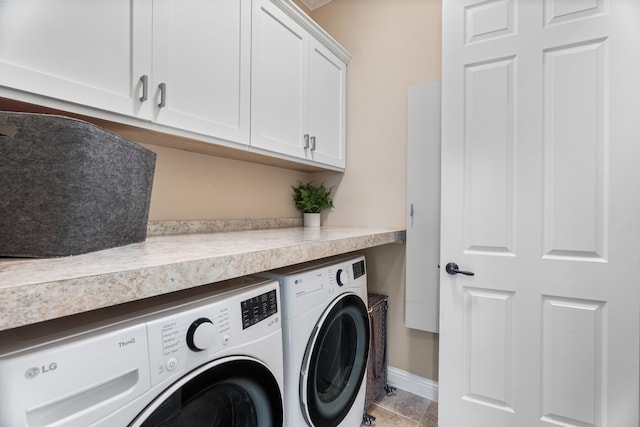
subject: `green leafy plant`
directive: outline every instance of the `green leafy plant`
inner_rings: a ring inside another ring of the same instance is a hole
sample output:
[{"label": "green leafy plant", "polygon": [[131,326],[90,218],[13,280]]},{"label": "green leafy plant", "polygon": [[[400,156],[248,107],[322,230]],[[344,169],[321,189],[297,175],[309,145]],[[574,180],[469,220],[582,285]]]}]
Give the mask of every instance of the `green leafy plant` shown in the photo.
[{"label": "green leafy plant", "polygon": [[298,186],[292,186],[294,191],[293,196],[293,200],[296,208],[304,213],[319,213],[323,210],[333,207],[333,202],[331,198],[331,192],[333,188],[327,189],[324,184],[316,185],[312,182],[304,184],[299,182]]}]

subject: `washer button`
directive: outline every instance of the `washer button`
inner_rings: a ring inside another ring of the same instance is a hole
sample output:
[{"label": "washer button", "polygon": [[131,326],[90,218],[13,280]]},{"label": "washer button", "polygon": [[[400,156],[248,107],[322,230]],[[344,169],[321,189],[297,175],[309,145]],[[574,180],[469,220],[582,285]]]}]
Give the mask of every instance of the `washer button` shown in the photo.
[{"label": "washer button", "polygon": [[222,339],[222,344],[226,346],[230,341],[230,336],[227,334],[225,334]]},{"label": "washer button", "polygon": [[172,371],[177,367],[178,363],[177,359],[173,357],[171,357],[166,361],[165,366],[168,371]]}]

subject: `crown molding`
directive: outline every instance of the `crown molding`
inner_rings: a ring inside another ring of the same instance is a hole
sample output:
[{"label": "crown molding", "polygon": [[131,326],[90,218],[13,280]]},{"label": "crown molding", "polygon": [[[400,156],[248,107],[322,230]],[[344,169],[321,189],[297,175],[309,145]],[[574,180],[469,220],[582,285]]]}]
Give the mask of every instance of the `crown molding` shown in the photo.
[{"label": "crown molding", "polygon": [[312,11],[328,3],[333,0],[299,0],[308,8]]},{"label": "crown molding", "polygon": [[[346,64],[350,62],[352,55],[314,21],[291,0],[269,0],[293,19],[312,35]],[[323,1],[327,2],[332,0],[313,0],[317,2]]]}]

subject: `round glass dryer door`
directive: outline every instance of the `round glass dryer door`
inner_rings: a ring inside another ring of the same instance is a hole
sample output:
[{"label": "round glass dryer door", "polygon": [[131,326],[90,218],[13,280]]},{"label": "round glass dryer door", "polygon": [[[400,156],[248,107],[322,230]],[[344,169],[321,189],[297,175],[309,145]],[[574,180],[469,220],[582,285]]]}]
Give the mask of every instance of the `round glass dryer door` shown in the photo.
[{"label": "round glass dryer door", "polygon": [[264,365],[253,359],[237,357],[230,361],[214,361],[202,366],[183,377],[166,390],[147,407],[130,426],[135,427],[175,427],[179,426],[202,427],[280,427],[283,422],[283,409],[280,389],[275,378]]},{"label": "round glass dryer door", "polygon": [[317,324],[316,332],[308,343],[303,364],[303,372],[306,374],[301,376],[301,399],[305,408],[305,416],[310,425],[328,427],[338,425],[350,411],[361,387],[365,372],[369,348],[369,323],[367,305],[355,294],[344,294],[335,300],[327,309]]}]

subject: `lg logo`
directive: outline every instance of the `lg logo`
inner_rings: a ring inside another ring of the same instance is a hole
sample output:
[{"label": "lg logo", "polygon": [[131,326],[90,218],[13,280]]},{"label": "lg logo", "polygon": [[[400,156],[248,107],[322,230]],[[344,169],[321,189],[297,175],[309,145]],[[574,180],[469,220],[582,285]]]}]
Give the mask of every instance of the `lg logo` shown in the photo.
[{"label": "lg logo", "polygon": [[25,373],[25,378],[30,379],[37,377],[40,373],[44,374],[57,369],[57,363],[55,362],[51,362],[48,366],[44,365],[41,367],[32,367],[26,370]]}]

